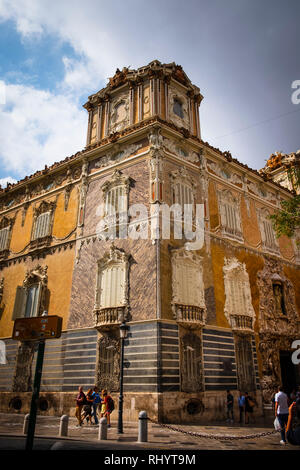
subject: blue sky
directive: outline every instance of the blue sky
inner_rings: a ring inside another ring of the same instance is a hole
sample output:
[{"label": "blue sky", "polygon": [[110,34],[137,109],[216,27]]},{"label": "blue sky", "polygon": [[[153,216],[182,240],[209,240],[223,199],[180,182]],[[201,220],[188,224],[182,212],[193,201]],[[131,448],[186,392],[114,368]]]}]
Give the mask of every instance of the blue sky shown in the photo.
[{"label": "blue sky", "polygon": [[[0,178],[0,182],[17,180],[47,165],[71,155],[85,146],[87,117],[82,105],[90,94],[103,87],[118,67],[138,68],[154,59],[181,64],[188,75],[204,96],[200,112],[202,138],[222,150],[230,150],[234,157],[254,168],[262,168],[270,154],[276,151],[291,152],[300,149],[300,106],[292,103],[292,82],[300,79],[300,37],[299,32],[300,2],[296,0],[188,0],[184,2],[177,0],[135,0],[107,2],[100,0],[62,0],[55,2],[48,0],[0,0]],[[5,103],[1,101],[5,89]]]}]

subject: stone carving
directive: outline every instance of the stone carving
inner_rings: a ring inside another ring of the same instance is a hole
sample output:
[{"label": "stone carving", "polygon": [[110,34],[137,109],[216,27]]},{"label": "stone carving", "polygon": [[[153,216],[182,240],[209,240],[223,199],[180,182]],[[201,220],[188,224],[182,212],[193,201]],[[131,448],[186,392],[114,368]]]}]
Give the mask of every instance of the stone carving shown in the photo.
[{"label": "stone carving", "polygon": [[197,152],[191,151],[189,151],[178,143],[173,140],[166,138],[163,139],[163,144],[166,150],[167,150],[185,160],[189,161],[193,163],[199,163],[200,161],[200,156]]},{"label": "stone carving", "polygon": [[183,336],[180,340],[180,360],[181,364],[180,368],[181,372],[181,392],[196,392],[203,391],[203,381],[202,358],[202,347],[200,338],[195,334],[190,332]]},{"label": "stone carving", "polygon": [[[292,282],[284,275],[283,266],[279,260],[265,258],[265,268],[257,274],[257,283],[259,290],[260,306],[259,322],[260,324],[260,340],[259,349],[262,359],[262,390],[264,401],[269,403],[275,388],[281,383],[280,351],[287,351],[291,350],[291,345],[294,339],[298,339],[300,332],[297,310],[295,302],[295,294]],[[274,285],[281,285],[280,304],[276,300],[277,293],[274,289]],[[282,296],[284,300],[285,314],[282,310]]]},{"label": "stone carving", "polygon": [[110,133],[118,132],[124,128],[129,125],[129,98],[128,91],[117,97],[111,104],[110,123]]},{"label": "stone carving", "polygon": [[38,315],[41,315],[44,311],[48,309],[49,292],[48,291],[48,273],[47,275],[48,266],[37,265],[36,267],[30,270],[27,270],[23,283],[23,288],[28,288],[32,285],[37,283],[41,285],[40,303],[38,310]]},{"label": "stone carving", "polygon": [[105,388],[110,391],[115,392],[119,390],[120,361],[120,343],[119,338],[111,332],[109,333],[104,333],[98,340],[98,356],[96,368],[96,384],[100,390]]},{"label": "stone carving", "polygon": [[[190,126],[189,120],[188,105],[186,96],[176,89],[169,86],[168,88],[169,92],[168,101],[169,116],[174,123],[180,127],[185,127],[183,128],[189,129],[189,124]],[[177,101],[181,104],[182,112],[182,118],[174,112],[174,105]]]},{"label": "stone carving", "polygon": [[251,390],[255,390],[255,372],[253,360],[252,346],[251,345],[252,336],[248,335],[243,335],[235,334],[235,342],[236,360],[237,370],[238,384],[239,390],[245,390],[243,391]]},{"label": "stone carving", "polygon": [[32,364],[34,356],[35,348],[35,343],[25,342],[19,342],[18,348],[15,369],[13,379],[13,383],[12,390],[15,392],[32,392]]},{"label": "stone carving", "polygon": [[106,154],[101,157],[99,161],[95,163],[94,167],[96,168],[100,168],[108,166],[118,162],[122,161],[135,153],[141,148],[143,147],[143,143],[137,143],[135,144],[131,144],[125,147],[120,150],[115,151],[115,149],[106,153]]}]

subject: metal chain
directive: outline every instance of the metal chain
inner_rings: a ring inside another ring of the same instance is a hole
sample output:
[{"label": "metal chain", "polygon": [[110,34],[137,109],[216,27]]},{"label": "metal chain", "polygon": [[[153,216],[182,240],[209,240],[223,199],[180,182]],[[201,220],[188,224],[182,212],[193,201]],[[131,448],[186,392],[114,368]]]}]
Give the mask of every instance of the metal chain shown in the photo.
[{"label": "metal chain", "polygon": [[270,435],[278,434],[277,433],[281,431],[276,430],[272,431],[264,432],[256,434],[252,434],[244,436],[240,436],[218,435],[213,435],[209,434],[199,433],[188,431],[183,430],[166,424],[159,423],[155,421],[148,417],[147,419],[154,424],[156,424],[164,428],[170,429],[170,430],[178,432],[189,435],[194,437],[198,437],[202,438],[220,440],[238,440],[258,438]]}]

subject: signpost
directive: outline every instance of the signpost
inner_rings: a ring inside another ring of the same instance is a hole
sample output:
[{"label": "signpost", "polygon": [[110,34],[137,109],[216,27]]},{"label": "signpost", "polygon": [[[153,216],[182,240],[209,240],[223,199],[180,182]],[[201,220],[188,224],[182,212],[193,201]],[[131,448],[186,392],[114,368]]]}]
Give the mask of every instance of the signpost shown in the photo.
[{"label": "signpost", "polygon": [[47,339],[59,338],[61,336],[62,324],[62,318],[54,315],[52,316],[44,315],[39,317],[25,318],[20,318],[15,320],[12,339],[20,341],[31,341],[38,342],[38,348],[36,366],[33,389],[30,412],[27,436],[25,450],[32,450],[34,437],[37,410],[44,357],[45,341]]}]

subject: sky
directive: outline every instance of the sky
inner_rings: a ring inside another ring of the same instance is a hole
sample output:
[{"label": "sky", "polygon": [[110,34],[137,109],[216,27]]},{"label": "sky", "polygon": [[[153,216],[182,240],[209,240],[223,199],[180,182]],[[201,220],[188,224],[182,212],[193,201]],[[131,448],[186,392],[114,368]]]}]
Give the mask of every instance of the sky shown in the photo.
[{"label": "sky", "polygon": [[176,62],[181,65],[193,83],[199,87],[204,98],[200,108],[200,125],[203,140],[223,151],[229,150],[236,159],[255,169],[262,168],[271,154],[277,151],[289,153],[300,149],[300,103],[294,103],[292,83],[300,80],[300,0],[115,0],[111,2],[99,0],[0,0],[0,183],[4,188],[7,182],[14,182],[83,149],[86,143],[87,113],[82,107],[88,96],[106,86],[109,77],[113,76],[117,68],[129,67],[136,69],[156,59],[164,63]]}]

